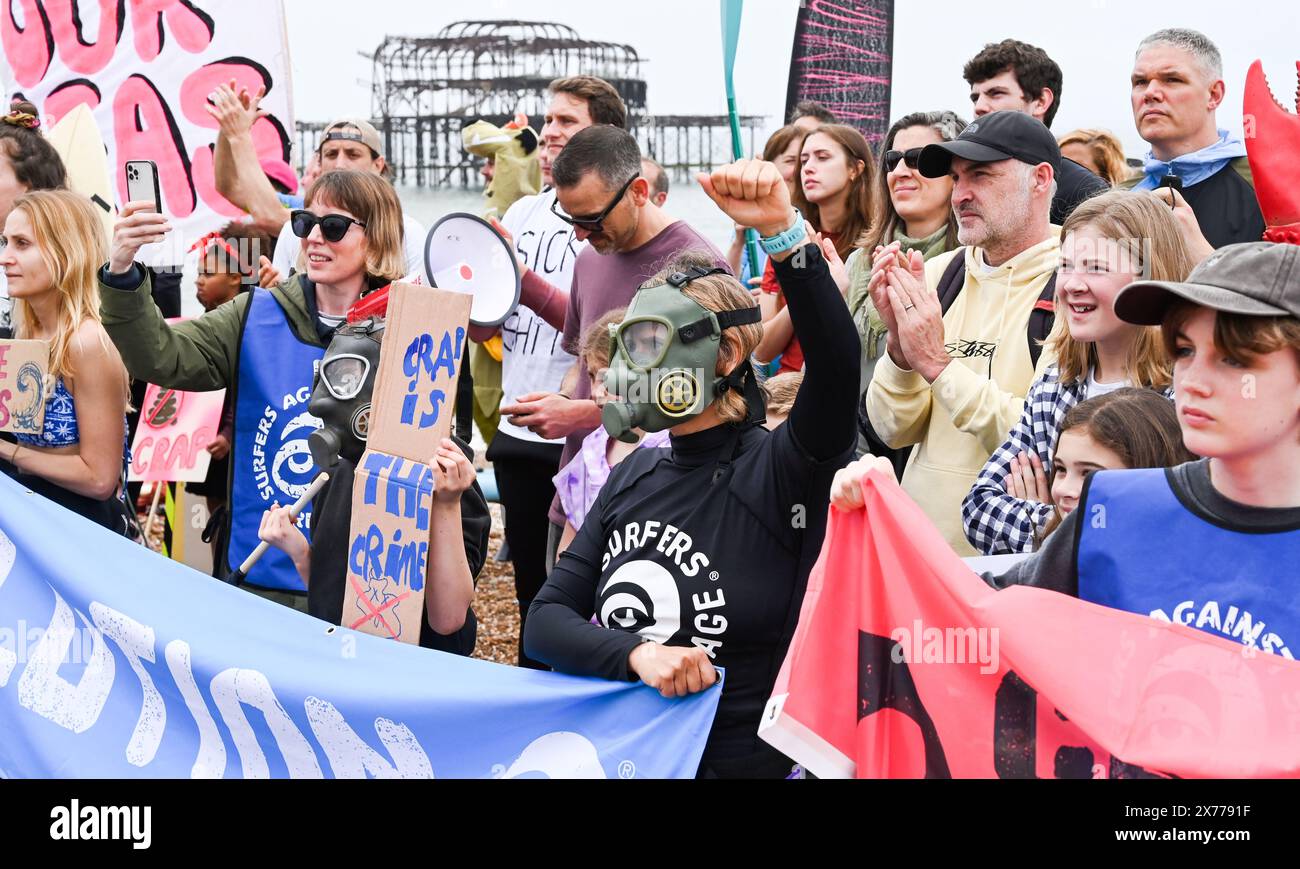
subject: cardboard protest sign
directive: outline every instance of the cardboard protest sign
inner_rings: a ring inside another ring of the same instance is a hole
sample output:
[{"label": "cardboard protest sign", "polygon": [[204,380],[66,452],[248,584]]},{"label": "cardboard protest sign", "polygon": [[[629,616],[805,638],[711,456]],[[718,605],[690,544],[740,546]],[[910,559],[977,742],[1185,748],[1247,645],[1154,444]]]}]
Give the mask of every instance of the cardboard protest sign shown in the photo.
[{"label": "cardboard protest sign", "polygon": [[225,391],[194,393],[162,388],[150,383],[141,406],[140,422],[132,446],[132,457],[128,480],[135,481],[200,482],[207,476],[211,458],[206,448],[218,434]]},{"label": "cardboard protest sign", "polygon": [[0,344],[0,431],[34,435],[42,435],[46,400],[46,373],[49,349],[47,342],[36,340],[21,340],[1,339]]},{"label": "cardboard protest sign", "polygon": [[467,324],[472,300],[468,295],[399,283],[391,288],[378,373],[374,385],[368,448],[357,468],[354,485],[342,625],[356,630],[413,644],[418,643],[423,618],[425,581],[430,541],[430,512],[434,489],[434,471],[426,464],[450,431]]},{"label": "cardboard protest sign", "polygon": [[407,284],[394,284],[391,290],[379,368],[374,387],[374,400],[367,448],[416,461],[427,462],[450,431],[472,297],[466,294]]},{"label": "cardboard protest sign", "polygon": [[430,513],[434,484],[433,471],[428,465],[369,450],[364,456],[355,477],[353,512],[342,622],[344,626],[386,638],[418,644],[424,605],[424,584],[429,545]]}]

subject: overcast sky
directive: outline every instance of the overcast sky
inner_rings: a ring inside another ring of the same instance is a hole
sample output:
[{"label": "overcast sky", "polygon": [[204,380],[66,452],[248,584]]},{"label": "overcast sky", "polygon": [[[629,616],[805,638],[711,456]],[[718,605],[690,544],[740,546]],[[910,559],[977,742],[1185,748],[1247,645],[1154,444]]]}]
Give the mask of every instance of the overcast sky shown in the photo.
[{"label": "overcast sky", "polygon": [[[1222,0],[1183,0],[1177,4],[1113,0],[1080,0],[1068,5],[1037,0],[988,0],[981,4],[951,0],[897,0],[892,118],[911,111],[948,108],[970,117],[968,91],[960,73],[963,63],[987,42],[1014,37],[1043,47],[1063,67],[1064,81],[1061,108],[1053,126],[1058,135],[1080,126],[1104,127],[1118,134],[1132,157],[1146,150],[1133,128],[1127,93],[1134,48],[1144,35],[1168,25],[1198,28],[1215,40],[1223,54],[1228,95],[1219,115],[1220,126],[1241,131],[1241,94],[1247,66],[1261,57],[1275,91],[1289,107],[1295,88],[1295,63],[1300,57],[1300,16],[1296,3],[1279,0],[1227,3]],[[371,53],[386,35],[431,35],[450,23],[468,18],[552,21],[572,26],[583,38],[631,44],[645,60],[649,108],[659,114],[718,114],[725,111],[717,0],[655,0],[651,3],[622,0],[483,0],[474,4],[432,3],[417,5],[405,0],[285,0],[297,119],[323,121],[340,115],[369,113],[371,64],[357,52]],[[784,102],[797,0],[748,0],[735,76],[741,113],[767,115],[769,128],[778,127]]]}]

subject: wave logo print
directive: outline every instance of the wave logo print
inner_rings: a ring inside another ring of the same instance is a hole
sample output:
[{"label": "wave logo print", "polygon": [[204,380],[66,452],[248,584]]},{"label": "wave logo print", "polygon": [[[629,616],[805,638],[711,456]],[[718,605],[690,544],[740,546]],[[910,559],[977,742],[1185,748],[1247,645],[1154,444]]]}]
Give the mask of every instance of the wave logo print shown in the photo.
[{"label": "wave logo print", "polygon": [[316,468],[310,452],[308,438],[313,432],[322,427],[322,422],[316,417],[305,411],[288,420],[281,431],[278,448],[271,467],[271,476],[277,489],[292,503],[302,495],[316,476]]},{"label": "wave logo print", "polygon": [[492,769],[495,778],[603,779],[607,778],[594,744],[584,736],[572,732],[561,731],[546,734],[532,741],[506,770],[499,764]]},{"label": "wave logo print", "polygon": [[636,560],[621,565],[612,575],[601,591],[597,609],[601,625],[606,627],[632,632],[664,644],[677,633],[681,625],[679,592],[676,583],[666,568],[654,561]]}]

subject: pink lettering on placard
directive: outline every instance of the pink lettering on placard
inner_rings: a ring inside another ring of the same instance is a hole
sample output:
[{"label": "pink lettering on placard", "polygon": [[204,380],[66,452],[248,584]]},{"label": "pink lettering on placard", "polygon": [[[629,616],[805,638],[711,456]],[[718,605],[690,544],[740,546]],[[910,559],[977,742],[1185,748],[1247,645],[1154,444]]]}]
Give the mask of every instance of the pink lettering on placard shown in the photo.
[{"label": "pink lettering on placard", "polygon": [[[124,29],[126,13],[124,0],[42,0],[59,57],[68,68],[81,74],[94,74],[103,70],[111,60]],[[96,41],[87,43],[82,35],[81,7],[94,4],[99,6],[99,25]]]},{"label": "pink lettering on placard", "polygon": [[145,452],[153,445],[153,438],[146,436],[139,439],[138,443],[132,448],[131,470],[134,475],[144,476],[143,475],[148,465],[144,461]]},{"label": "pink lettering on placard", "polygon": [[[45,11],[36,0],[4,0],[3,9],[0,13],[0,45],[18,83],[26,87],[34,86],[43,79],[53,57],[54,45]],[[15,14],[16,10],[22,16],[21,28]]]},{"label": "pink lettering on placard", "polygon": [[[132,74],[119,88],[114,98],[113,111],[117,159],[120,166],[131,160],[153,160],[158,167],[160,188],[165,210],[175,217],[187,217],[195,210],[196,200],[183,139],[169,108],[159,92],[147,78],[139,74]],[[126,178],[123,172],[117,171],[120,201],[127,202]]]},{"label": "pink lettering on placard", "polygon": [[180,89],[181,110],[185,117],[195,124],[206,128],[217,129],[219,125],[205,110],[209,96],[218,86],[234,81],[236,90],[245,89],[251,94],[256,94],[259,88],[264,87],[269,91],[272,85],[270,74],[263,66],[250,59],[242,57],[230,57],[204,65],[187,76]]},{"label": "pink lettering on placard", "polygon": [[0,427],[8,425],[10,417],[10,413],[8,409],[8,404],[12,397],[12,390],[5,389],[0,391]]},{"label": "pink lettering on placard", "polygon": [[99,88],[89,79],[79,78],[62,83],[53,89],[47,96],[42,107],[46,124],[52,126],[73,109],[82,104],[93,110],[100,104],[102,97]]},{"label": "pink lettering on placard", "polygon": [[[180,90],[181,111],[187,119],[202,128],[217,130],[220,124],[205,111],[209,94],[218,86],[235,80],[237,90],[244,89],[253,95],[263,86],[269,92],[272,86],[271,74],[260,64],[245,57],[230,57],[206,65],[187,76]],[[289,140],[283,129],[271,117],[258,119],[250,131],[260,163],[268,172],[278,168],[280,176],[293,176],[289,163]],[[215,184],[213,146],[206,146],[195,150],[192,156],[192,178],[196,192],[203,201],[219,213],[232,217],[242,215],[243,211],[230,203],[216,191]]]},{"label": "pink lettering on placard", "polygon": [[214,22],[211,16],[186,0],[131,0],[131,13],[134,43],[138,56],[146,62],[154,60],[162,51],[166,37],[166,29],[170,29],[180,47],[190,53],[199,53],[210,44],[214,31]]}]

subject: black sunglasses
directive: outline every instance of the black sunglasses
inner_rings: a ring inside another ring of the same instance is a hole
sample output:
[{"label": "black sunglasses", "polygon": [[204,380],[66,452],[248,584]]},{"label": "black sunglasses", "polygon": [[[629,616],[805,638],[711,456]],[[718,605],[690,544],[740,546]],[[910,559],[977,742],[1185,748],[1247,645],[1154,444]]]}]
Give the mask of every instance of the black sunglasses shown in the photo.
[{"label": "black sunglasses", "polygon": [[600,233],[603,229],[603,222],[624,197],[631,184],[641,176],[639,172],[625,183],[611,202],[602,212],[593,218],[574,218],[565,213],[559,204],[558,196],[553,202],[551,208],[553,214],[568,224],[592,234]]},{"label": "black sunglasses", "polygon": [[322,237],[329,242],[338,242],[346,235],[353,223],[364,229],[366,224],[361,221],[343,215],[333,214],[318,216],[307,210],[294,210],[291,214],[291,229],[294,235],[301,239],[306,239],[316,225],[320,225]]},{"label": "black sunglasses", "polygon": [[906,151],[888,150],[884,155],[884,165],[887,172],[892,172],[897,166],[900,161],[904,162],[908,169],[915,170],[918,166],[920,154],[923,149],[918,147],[910,149]]}]

